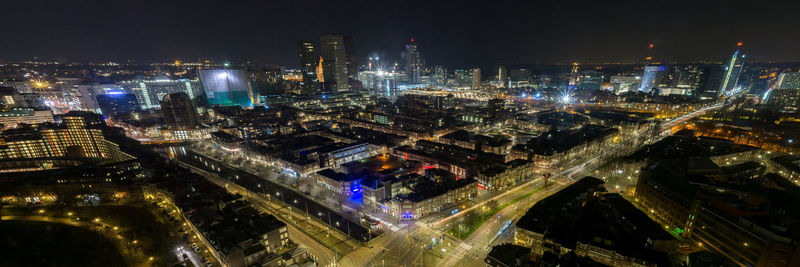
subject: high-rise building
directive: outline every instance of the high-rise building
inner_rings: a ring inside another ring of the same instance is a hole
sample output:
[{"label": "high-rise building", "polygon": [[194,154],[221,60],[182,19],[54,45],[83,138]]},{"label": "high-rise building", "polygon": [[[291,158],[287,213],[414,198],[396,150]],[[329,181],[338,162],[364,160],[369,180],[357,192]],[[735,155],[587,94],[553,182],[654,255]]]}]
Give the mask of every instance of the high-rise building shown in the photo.
[{"label": "high-rise building", "polygon": [[605,79],[605,75],[604,73],[592,70],[587,70],[581,72],[579,76],[577,87],[579,89],[594,90],[598,90],[602,88]]},{"label": "high-rise building", "polygon": [[416,84],[420,82],[420,77],[422,69],[420,57],[419,52],[417,46],[414,42],[414,38],[411,38],[410,43],[405,45],[405,50],[403,54],[407,82],[411,83]]},{"label": "high-rise building", "polygon": [[481,86],[481,72],[480,68],[476,68],[472,70],[472,89],[479,89]]},{"label": "high-rise building", "polygon": [[508,78],[508,72],[505,66],[499,66],[498,71],[498,77],[497,75],[499,87],[503,88],[507,86],[506,85]]},{"label": "high-rise building", "polygon": [[432,85],[437,86],[445,86],[447,83],[447,70],[442,66],[436,66],[434,69],[434,75],[432,81]]},{"label": "high-rise building", "polygon": [[458,69],[454,71],[455,77],[455,86],[458,87],[469,87],[473,85],[473,74],[471,70],[462,69]]},{"label": "high-rise building", "polygon": [[323,73],[324,91],[349,91],[348,76],[348,58],[345,45],[345,37],[341,35],[336,35],[330,34],[320,36],[321,62]]},{"label": "high-rise building", "polygon": [[[724,73],[720,87],[717,93],[717,98],[722,97],[725,93],[730,91],[735,88],[738,82],[739,77],[741,73],[744,63],[745,54],[740,51],[740,49],[737,49],[726,63],[724,66]],[[743,44],[739,43],[738,45],[739,47]]]},{"label": "high-rise building", "polygon": [[664,76],[659,86],[661,96],[662,95],[697,95],[702,93],[699,90],[705,77],[706,69],[699,65],[673,65],[664,74]]},{"label": "high-rise building", "polygon": [[772,90],[769,90],[764,97],[767,104],[778,106],[786,110],[796,110],[800,109],[800,72],[793,72],[791,73],[781,73],[778,77],[777,82]]},{"label": "high-rise building", "polygon": [[656,65],[645,65],[644,72],[642,76],[642,80],[640,84],[639,91],[647,93],[651,92],[660,82],[663,76],[664,66]]},{"label": "high-rise building", "polygon": [[358,64],[355,57],[355,49],[354,38],[351,36],[343,36],[344,47],[345,53],[345,60],[347,71],[347,77],[350,79],[355,79],[357,75],[358,71]]},{"label": "high-rise building", "polygon": [[167,128],[179,130],[192,129],[199,125],[199,122],[197,112],[192,101],[187,94],[183,92],[175,93],[166,95],[160,103],[162,115],[166,124]]},{"label": "high-rise building", "polygon": [[107,116],[126,115],[135,112],[141,112],[140,106],[135,95],[121,92],[115,92],[97,96],[97,102],[102,114]]},{"label": "high-rise building", "polygon": [[254,99],[252,86],[249,80],[249,76],[246,71],[242,70],[222,69],[214,70],[198,70],[198,75],[205,92],[205,96],[209,106],[233,106],[238,105],[247,108],[253,108]]},{"label": "high-rise building", "polygon": [[572,64],[569,75],[568,83],[567,85],[569,90],[571,90],[575,89],[578,83],[579,79],[579,63],[576,62]]},{"label": "high-rise building", "polygon": [[301,66],[300,68],[302,73],[304,93],[312,92],[316,90],[317,78],[316,72],[317,66],[316,67],[317,60],[316,53],[314,45],[311,41],[300,41],[298,45]]},{"label": "high-rise building", "polygon": [[168,94],[180,92],[185,92],[192,99],[198,103],[204,103],[204,91],[200,81],[197,79],[178,79],[157,78],[153,79],[137,79],[119,82],[119,85],[123,87],[127,92],[131,92],[135,95],[142,110],[160,108],[159,104],[161,99]]}]

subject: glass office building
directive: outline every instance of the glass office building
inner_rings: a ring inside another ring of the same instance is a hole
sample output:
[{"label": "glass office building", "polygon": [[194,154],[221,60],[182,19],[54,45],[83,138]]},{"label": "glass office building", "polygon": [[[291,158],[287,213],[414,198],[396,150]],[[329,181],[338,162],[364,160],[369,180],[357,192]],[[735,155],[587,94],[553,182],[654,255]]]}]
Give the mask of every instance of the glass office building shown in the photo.
[{"label": "glass office building", "polygon": [[205,92],[205,95],[209,106],[232,106],[239,105],[245,108],[252,108],[254,103],[252,88],[247,71],[242,70],[219,69],[215,70],[199,70],[198,75]]}]

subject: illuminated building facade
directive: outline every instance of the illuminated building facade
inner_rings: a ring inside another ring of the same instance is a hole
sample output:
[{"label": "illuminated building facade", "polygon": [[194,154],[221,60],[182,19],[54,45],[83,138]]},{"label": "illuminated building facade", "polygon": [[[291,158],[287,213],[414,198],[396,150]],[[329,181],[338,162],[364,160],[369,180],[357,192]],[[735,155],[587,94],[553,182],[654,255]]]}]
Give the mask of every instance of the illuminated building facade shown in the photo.
[{"label": "illuminated building facade", "polygon": [[777,82],[772,90],[768,92],[765,99],[767,104],[778,106],[785,110],[797,110],[800,106],[800,73],[796,72],[791,73],[781,73],[778,77]]},{"label": "illuminated building facade", "polygon": [[655,88],[657,87],[662,78],[665,67],[657,65],[649,65],[645,66],[643,76],[642,74],[642,79],[640,84],[639,91],[647,93],[651,92]]},{"label": "illuminated building facade", "polygon": [[101,95],[97,95],[97,102],[102,114],[110,116],[119,115],[123,115],[141,111],[137,98],[134,94],[127,94],[119,92],[120,93],[113,93]]},{"label": "illuminated building facade", "polygon": [[405,67],[407,82],[414,84],[420,83],[420,78],[422,67],[420,56],[417,46],[414,42],[414,39],[412,38],[410,43],[405,46],[405,50],[403,55],[405,62]]},{"label": "illuminated building facade", "polygon": [[298,44],[299,55],[300,59],[301,67],[300,69],[303,81],[303,85],[305,93],[316,91],[317,78],[316,69],[317,69],[316,54],[316,50],[314,45],[312,41],[300,41]]},{"label": "illuminated building facade", "polygon": [[378,95],[388,97],[396,96],[398,92],[397,87],[397,81],[401,74],[397,73],[379,70],[380,71],[365,71],[359,72],[358,79],[362,83],[363,87],[373,95]]},{"label": "illuminated building facade", "polygon": [[204,90],[206,99],[209,106],[234,106],[238,105],[244,108],[253,108],[254,100],[253,92],[248,73],[243,70],[220,69],[214,70],[198,70],[198,75]]},{"label": "illuminated building facade", "polygon": [[724,96],[724,94],[730,91],[736,87],[741,73],[743,68],[745,55],[744,53],[741,53],[740,49],[737,49],[726,63],[724,66],[724,72],[721,84],[719,89],[717,93],[717,98]]},{"label": "illuminated building facade", "polygon": [[498,83],[499,87],[503,88],[506,87],[506,82],[508,79],[508,71],[506,67],[504,66],[499,66],[498,70],[498,74],[497,79],[498,77]]},{"label": "illuminated building facade", "polygon": [[635,91],[640,86],[642,78],[641,76],[611,76],[610,80],[610,84],[616,94],[622,94],[620,93]]},{"label": "illuminated building facade", "polygon": [[97,114],[85,112],[70,112],[62,117],[62,125],[41,125],[35,128],[29,127],[7,130],[0,135],[0,159],[27,159],[60,157],[77,158],[91,158],[103,160],[116,161],[131,159],[132,157],[120,151],[118,145],[105,139],[101,127],[105,127],[105,123],[99,124]]},{"label": "illuminated building facade", "polygon": [[8,108],[4,110],[0,110],[0,123],[5,127],[17,127],[18,123],[33,124],[37,124],[47,122],[53,122],[54,120],[52,111],[48,109],[42,109],[26,108],[18,107],[16,108]]},{"label": "illuminated building facade", "polygon": [[448,77],[446,68],[442,66],[436,66],[434,69],[434,75],[432,81],[432,85],[437,86],[443,86],[447,85],[447,79]]},{"label": "illuminated building facade", "polygon": [[[203,98],[204,90],[199,80],[179,79],[175,80],[171,79],[140,79],[120,82],[120,85],[128,91],[136,95],[137,100],[142,110],[156,108],[160,108],[160,100],[168,94],[180,92],[185,92],[192,100]],[[199,103],[204,101],[196,101]]]}]

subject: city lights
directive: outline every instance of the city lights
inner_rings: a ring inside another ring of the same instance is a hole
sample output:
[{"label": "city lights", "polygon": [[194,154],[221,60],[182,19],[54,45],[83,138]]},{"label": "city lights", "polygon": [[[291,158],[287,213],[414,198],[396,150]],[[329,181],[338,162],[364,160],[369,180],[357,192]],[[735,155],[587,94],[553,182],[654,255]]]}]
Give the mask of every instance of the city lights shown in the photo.
[{"label": "city lights", "polygon": [[[157,266],[530,266],[549,265],[660,266],[674,265],[793,266],[800,257],[800,211],[792,206],[800,201],[800,134],[800,55],[784,48],[798,40],[793,25],[800,23],[791,5],[768,9],[754,3],[679,5],[672,7],[611,2],[591,5],[563,2],[465,5],[457,3],[369,2],[369,8],[353,3],[305,3],[189,3],[185,5],[105,5],[86,11],[77,3],[35,8],[12,1],[4,5],[8,22],[36,22],[22,34],[9,24],[0,55],[0,181],[3,191],[3,239],[22,248],[2,256],[6,265]],[[140,23],[125,16],[103,16],[101,26],[88,34],[65,34],[62,29],[84,29],[97,23],[96,14],[116,14],[114,7],[156,23]],[[734,18],[729,31],[719,31],[720,18]],[[249,11],[276,11],[252,21]],[[571,14],[602,14],[605,19],[579,15],[563,19],[565,9]],[[57,42],[43,42],[30,36],[56,36]],[[196,19],[186,14],[208,14],[214,19]],[[538,9],[535,20],[524,15]],[[62,255],[92,255],[66,259]]]}]

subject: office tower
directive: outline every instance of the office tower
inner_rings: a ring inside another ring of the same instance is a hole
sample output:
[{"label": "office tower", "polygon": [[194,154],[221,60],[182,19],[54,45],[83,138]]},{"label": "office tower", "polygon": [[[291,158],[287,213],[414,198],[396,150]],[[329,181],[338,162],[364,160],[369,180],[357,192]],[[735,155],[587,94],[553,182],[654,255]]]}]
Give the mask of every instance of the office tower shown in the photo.
[{"label": "office tower", "polygon": [[800,109],[800,73],[796,72],[790,73],[781,73],[778,77],[777,82],[772,90],[769,90],[765,95],[765,100],[767,104],[778,106],[782,109],[787,110],[796,110]]},{"label": "office tower", "polygon": [[160,103],[162,116],[163,116],[167,128],[179,130],[192,129],[199,125],[198,115],[191,98],[184,92],[167,94]]},{"label": "office tower", "polygon": [[605,75],[604,73],[592,70],[587,70],[581,72],[579,76],[577,87],[579,89],[594,90],[598,90],[602,88],[605,79]]},{"label": "office tower", "polygon": [[420,82],[420,77],[422,69],[420,57],[419,52],[417,46],[414,42],[414,38],[411,38],[411,42],[405,45],[405,50],[403,54],[406,75],[408,83],[416,84]]},{"label": "office tower", "polygon": [[114,92],[97,96],[97,102],[102,114],[108,116],[112,116],[129,114],[135,112],[140,112],[140,106],[135,95],[133,94],[128,94],[121,92]]},{"label": "office tower", "polygon": [[[742,70],[744,62],[745,54],[740,52],[740,49],[737,49],[726,63],[724,66],[724,74],[722,78],[721,84],[717,93],[717,98],[721,97],[727,92],[735,88]],[[741,47],[742,43],[738,43],[737,46]]]},{"label": "office tower", "polygon": [[505,66],[499,66],[498,71],[498,77],[497,75],[499,87],[503,88],[506,87],[506,83],[508,79],[508,72]]},{"label": "office tower", "polygon": [[244,108],[253,108],[253,98],[254,98],[251,84],[247,72],[243,70],[220,69],[214,70],[198,70],[198,75],[205,92],[205,96],[209,106],[233,106],[238,105]]},{"label": "office tower", "polygon": [[358,72],[358,65],[356,61],[355,55],[355,51],[354,38],[351,36],[343,36],[344,48],[345,52],[345,56],[347,71],[347,77],[350,79],[354,79]]},{"label": "office tower", "polygon": [[433,86],[445,86],[447,83],[447,70],[442,66],[436,66],[434,69],[434,76],[432,82]]},{"label": "office tower", "polygon": [[622,93],[636,91],[639,87],[641,83],[642,77],[640,76],[611,76],[610,81],[610,85],[612,86],[613,90],[617,95]]},{"label": "office tower", "polygon": [[316,89],[317,78],[316,73],[316,63],[317,58],[315,52],[315,47],[311,41],[300,41],[298,45],[301,66],[300,69],[302,73],[304,93],[309,93],[315,91]]},{"label": "office tower", "polygon": [[644,72],[642,76],[642,80],[639,89],[639,91],[647,93],[651,92],[660,82],[663,76],[664,66],[654,65],[645,65]]},{"label": "office tower", "polygon": [[458,70],[455,70],[455,85],[458,87],[469,87],[473,85],[473,74],[471,70],[460,69],[456,69]]},{"label": "office tower", "polygon": [[699,89],[705,76],[705,70],[702,66],[696,65],[673,65],[665,73],[661,83],[660,90],[660,95],[696,95],[699,93]]},{"label": "office tower", "polygon": [[184,92],[197,103],[204,103],[204,97],[205,93],[199,79],[170,79],[162,77],[151,79],[136,79],[119,82],[119,85],[123,87],[127,92],[131,92],[135,95],[140,106],[143,110],[156,108],[160,108],[159,102],[165,96],[172,93]]},{"label": "office tower", "polygon": [[579,63],[575,62],[576,63],[573,63],[571,68],[570,71],[568,81],[568,89],[571,90],[575,89],[578,83],[579,79]]},{"label": "office tower", "polygon": [[479,89],[481,86],[481,70],[478,68],[472,70],[472,89]]},{"label": "office tower", "polygon": [[324,91],[349,91],[348,76],[347,54],[345,48],[345,38],[341,35],[331,35],[324,35],[320,37],[321,58],[321,62],[323,73]]}]

